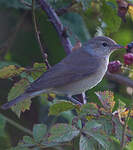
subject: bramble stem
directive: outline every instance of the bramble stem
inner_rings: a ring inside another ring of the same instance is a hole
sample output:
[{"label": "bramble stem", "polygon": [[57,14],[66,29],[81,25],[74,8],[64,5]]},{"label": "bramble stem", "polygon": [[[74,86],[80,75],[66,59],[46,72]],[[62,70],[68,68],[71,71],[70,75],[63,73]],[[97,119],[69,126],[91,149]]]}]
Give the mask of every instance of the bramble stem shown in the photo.
[{"label": "bramble stem", "polygon": [[26,128],[12,120],[0,113],[0,114],[5,121],[6,121],[13,126],[26,133],[32,136],[32,131]]},{"label": "bramble stem", "polygon": [[123,150],[124,149],[125,139],[126,131],[127,127],[127,123],[128,123],[131,111],[131,107],[130,106],[129,111],[127,117],[125,121],[125,123],[123,127],[122,138],[120,146],[120,150]]},{"label": "bramble stem", "polygon": [[34,4],[34,0],[32,0],[32,11],[34,26],[36,35],[39,46],[42,54],[43,59],[47,67],[48,70],[50,67],[51,67],[49,63],[47,58],[47,54],[45,49],[46,49],[46,46],[44,49],[44,47],[41,42],[40,35],[40,31],[38,29],[36,20],[35,11]]}]

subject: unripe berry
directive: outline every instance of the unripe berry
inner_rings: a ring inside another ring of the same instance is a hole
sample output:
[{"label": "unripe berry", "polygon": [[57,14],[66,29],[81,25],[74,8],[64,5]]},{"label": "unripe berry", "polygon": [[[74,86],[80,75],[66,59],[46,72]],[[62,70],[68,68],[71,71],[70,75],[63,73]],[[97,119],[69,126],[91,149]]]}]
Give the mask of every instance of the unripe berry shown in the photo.
[{"label": "unripe berry", "polygon": [[124,55],[124,63],[127,65],[132,65],[133,63],[133,53],[128,53]]},{"label": "unripe berry", "polygon": [[121,71],[121,65],[122,65],[120,61],[118,60],[114,61],[113,61],[109,63],[108,67],[108,71],[111,73],[117,73]]}]

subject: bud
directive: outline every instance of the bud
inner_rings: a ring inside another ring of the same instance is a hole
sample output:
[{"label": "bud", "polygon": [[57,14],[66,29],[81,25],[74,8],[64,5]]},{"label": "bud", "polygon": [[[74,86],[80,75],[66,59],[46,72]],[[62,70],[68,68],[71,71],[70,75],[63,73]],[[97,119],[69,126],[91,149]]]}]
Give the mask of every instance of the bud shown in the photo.
[{"label": "bud", "polygon": [[120,61],[118,60],[114,61],[113,61],[109,63],[108,67],[108,71],[111,73],[117,73],[121,71],[121,67],[122,65]]},{"label": "bud", "polygon": [[133,63],[133,53],[128,53],[124,55],[124,63],[127,65],[132,65]]}]

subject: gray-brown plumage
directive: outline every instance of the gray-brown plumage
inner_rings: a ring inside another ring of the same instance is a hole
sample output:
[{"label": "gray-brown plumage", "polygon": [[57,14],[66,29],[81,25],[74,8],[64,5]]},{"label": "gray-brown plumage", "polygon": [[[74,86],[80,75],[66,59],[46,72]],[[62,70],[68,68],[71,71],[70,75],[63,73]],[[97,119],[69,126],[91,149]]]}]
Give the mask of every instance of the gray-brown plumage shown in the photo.
[{"label": "gray-brown plumage", "polygon": [[52,92],[59,94],[65,94],[70,96],[82,93],[89,89],[90,89],[98,84],[102,79],[107,69],[110,54],[116,49],[118,48],[122,48],[123,47],[117,44],[116,43],[116,42],[111,39],[107,37],[99,36],[101,37],[97,37],[90,40],[86,43],[80,48],[74,51],[65,58],[62,61],[55,65],[46,72],[36,80],[26,89],[25,93],[21,95],[15,99],[7,103],[2,106],[3,109],[6,109],[10,107],[20,101],[25,99],[29,97],[33,97],[42,93],[45,92],[47,93]]}]

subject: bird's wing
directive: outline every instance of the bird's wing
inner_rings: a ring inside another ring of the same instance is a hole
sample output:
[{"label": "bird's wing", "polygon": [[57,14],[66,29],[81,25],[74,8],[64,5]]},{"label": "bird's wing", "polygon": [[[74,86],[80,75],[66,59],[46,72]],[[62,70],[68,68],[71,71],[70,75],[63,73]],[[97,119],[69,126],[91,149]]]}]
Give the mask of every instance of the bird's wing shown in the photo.
[{"label": "bird's wing", "polygon": [[80,49],[78,50],[76,50],[70,54],[59,63],[54,66],[42,75],[30,85],[26,91],[26,92],[39,91],[45,89],[60,87],[68,84],[72,82],[75,82],[84,78],[92,75],[96,72],[99,67],[99,61],[100,61],[98,57],[97,58]]}]

